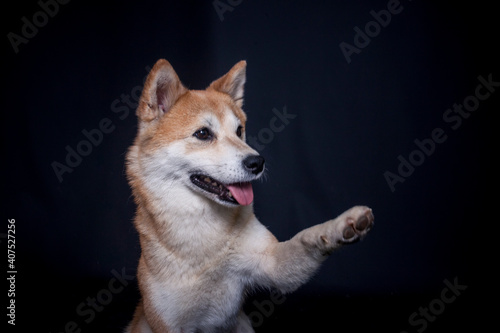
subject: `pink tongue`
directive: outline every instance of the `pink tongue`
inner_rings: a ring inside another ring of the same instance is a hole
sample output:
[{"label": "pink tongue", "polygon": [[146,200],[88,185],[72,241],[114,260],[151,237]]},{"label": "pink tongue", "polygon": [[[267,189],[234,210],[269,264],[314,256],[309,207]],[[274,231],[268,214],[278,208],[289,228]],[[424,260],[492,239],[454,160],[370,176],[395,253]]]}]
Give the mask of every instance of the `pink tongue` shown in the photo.
[{"label": "pink tongue", "polygon": [[254,195],[253,196],[253,191],[252,186],[250,182],[245,182],[243,183],[238,183],[230,185],[227,185],[227,187],[230,191],[232,195],[240,205],[248,205],[252,203]]}]

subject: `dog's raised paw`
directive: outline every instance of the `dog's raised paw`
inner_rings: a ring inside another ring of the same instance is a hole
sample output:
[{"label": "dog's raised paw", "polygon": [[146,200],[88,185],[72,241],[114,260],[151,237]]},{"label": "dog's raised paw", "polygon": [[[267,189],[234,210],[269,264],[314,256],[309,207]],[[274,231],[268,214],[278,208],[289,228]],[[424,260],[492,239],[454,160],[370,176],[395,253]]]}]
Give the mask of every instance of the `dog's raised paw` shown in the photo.
[{"label": "dog's raised paw", "polygon": [[367,207],[361,206],[357,206],[344,213],[346,215],[340,222],[340,226],[342,229],[342,237],[339,241],[339,243],[346,244],[352,243],[357,241],[367,234],[373,225],[374,217],[371,209]]}]

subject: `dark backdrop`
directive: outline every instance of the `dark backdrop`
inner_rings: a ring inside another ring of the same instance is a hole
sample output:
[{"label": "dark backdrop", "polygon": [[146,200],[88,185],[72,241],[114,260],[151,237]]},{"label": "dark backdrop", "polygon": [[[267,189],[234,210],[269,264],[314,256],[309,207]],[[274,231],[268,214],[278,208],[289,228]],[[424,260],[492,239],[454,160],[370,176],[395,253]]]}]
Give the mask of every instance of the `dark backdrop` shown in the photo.
[{"label": "dark backdrop", "polygon": [[[282,241],[307,227],[334,217],[355,204],[372,206],[377,224],[363,242],[336,252],[309,283],[284,299],[263,291],[251,296],[246,306],[259,332],[282,332],[308,324],[314,332],[357,332],[371,330],[390,332],[442,332],[488,322],[492,311],[485,300],[493,299],[496,255],[492,238],[497,221],[495,157],[493,112],[498,111],[500,72],[498,68],[498,20],[492,7],[481,2],[381,1],[124,1],[26,1],[4,9],[2,140],[4,182],[2,244],[6,256],[8,218],[16,221],[16,327],[36,325],[39,332],[119,332],[130,319],[139,294],[134,276],[140,249],[132,221],[135,208],[124,173],[124,156],[136,133],[135,104],[148,69],[161,57],[169,60],[187,87],[201,90],[244,58],[248,63],[244,110],[248,113],[248,136],[266,159],[268,171],[264,181],[254,184],[256,216]],[[278,130],[270,125],[278,114],[289,114]]]}]

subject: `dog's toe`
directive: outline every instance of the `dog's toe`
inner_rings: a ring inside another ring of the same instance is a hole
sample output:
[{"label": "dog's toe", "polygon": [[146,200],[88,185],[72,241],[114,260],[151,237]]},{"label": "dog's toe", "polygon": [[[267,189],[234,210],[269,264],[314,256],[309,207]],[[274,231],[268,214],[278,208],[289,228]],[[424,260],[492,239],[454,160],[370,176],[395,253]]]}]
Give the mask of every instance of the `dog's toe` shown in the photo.
[{"label": "dog's toe", "polygon": [[343,238],[346,240],[348,240],[356,236],[356,233],[353,227],[349,223],[344,229],[343,234]]},{"label": "dog's toe", "polygon": [[364,236],[370,230],[373,225],[374,217],[372,212],[370,208],[366,207],[357,207],[348,213],[353,213],[347,215],[342,223],[343,224],[342,235],[341,243],[352,243],[358,240]]}]

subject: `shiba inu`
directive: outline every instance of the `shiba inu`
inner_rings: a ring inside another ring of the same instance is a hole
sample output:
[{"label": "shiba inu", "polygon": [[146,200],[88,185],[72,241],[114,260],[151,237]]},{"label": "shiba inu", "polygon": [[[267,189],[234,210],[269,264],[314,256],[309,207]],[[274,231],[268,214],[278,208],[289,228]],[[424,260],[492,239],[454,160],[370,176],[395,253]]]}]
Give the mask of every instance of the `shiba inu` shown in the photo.
[{"label": "shiba inu", "polygon": [[360,239],[371,229],[374,219],[370,208],[363,206],[355,206],[334,219],[304,230],[288,241],[280,242],[254,216],[252,203],[254,195],[251,182],[261,177],[265,169],[265,160],[245,142],[246,115],[242,109],[246,71],[246,61],[240,61],[226,74],[212,83],[204,90],[187,90],[168,61],[161,59],[154,66],[147,77],[137,110],[138,122],[138,134],[127,154],[127,175],[137,207],[134,223],[140,237],[141,251],[137,273],[141,299],[126,332],[133,333],[158,332],[179,333],[241,333],[254,332],[250,320],[241,310],[246,293],[257,287],[273,287],[284,293],[293,291],[308,280],[331,253],[340,246]]}]

